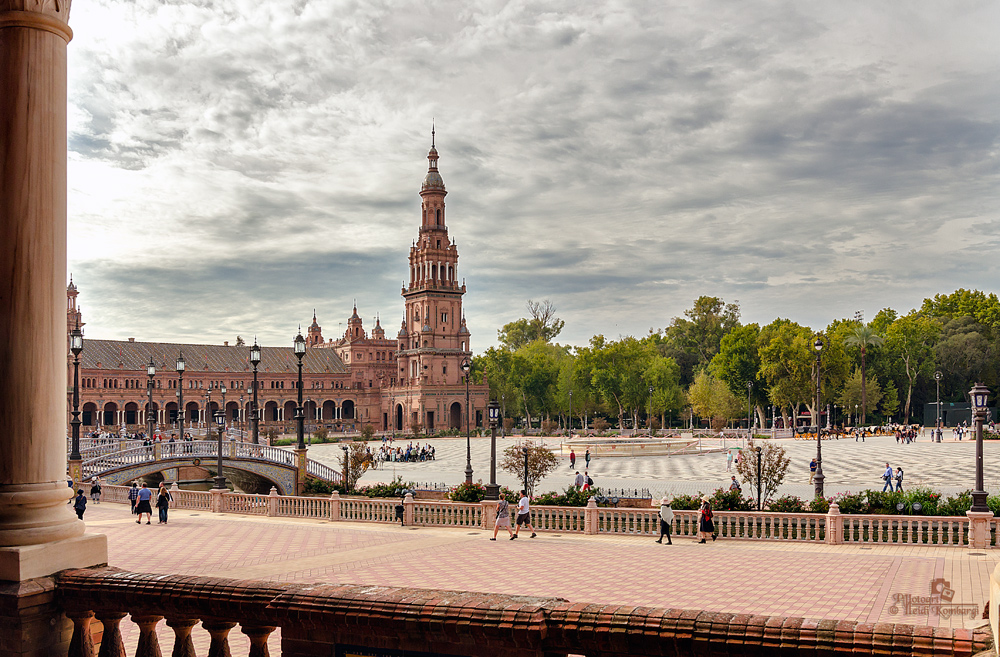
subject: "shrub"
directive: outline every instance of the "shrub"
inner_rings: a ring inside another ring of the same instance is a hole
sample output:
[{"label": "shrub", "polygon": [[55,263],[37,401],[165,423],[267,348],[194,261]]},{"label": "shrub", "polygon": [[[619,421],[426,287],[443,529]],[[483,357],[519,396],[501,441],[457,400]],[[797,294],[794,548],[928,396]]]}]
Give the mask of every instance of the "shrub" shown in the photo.
[{"label": "shrub", "polygon": [[541,429],[542,435],[552,435],[556,428],[558,424],[554,421],[549,420],[545,420],[541,422]]},{"label": "shrub", "polygon": [[966,490],[953,497],[951,496],[939,501],[938,506],[938,514],[948,516],[961,516],[971,509],[972,501],[971,490]]},{"label": "shrub", "polygon": [[312,432],[312,442],[326,443],[328,433],[325,427],[321,427]]},{"label": "shrub", "polygon": [[596,417],[592,423],[593,427],[596,432],[601,433],[605,431],[609,427],[609,423],[605,418],[601,417]]},{"label": "shrub", "polygon": [[365,423],[367,424],[363,424],[360,433],[362,441],[371,441],[373,438],[375,433],[375,429],[373,425],[369,423]]},{"label": "shrub", "polygon": [[543,505],[578,507],[586,506],[590,498],[600,492],[599,489],[595,488],[587,491],[583,491],[571,485],[567,487],[563,494],[551,492],[543,494],[534,500],[534,504]]},{"label": "shrub", "polygon": [[820,513],[825,514],[829,512],[830,505],[832,498],[817,497],[809,504],[809,511],[813,513]]},{"label": "shrub", "polygon": [[673,496],[672,508],[675,510],[695,510],[700,509],[702,493],[699,492],[697,495],[690,495],[684,494]]},{"label": "shrub", "polygon": [[838,504],[841,513],[852,514],[867,513],[867,497],[865,491],[853,494],[849,492],[841,493],[837,494],[831,501]]},{"label": "shrub", "polygon": [[[909,512],[906,506],[906,500],[903,494],[894,491],[890,492],[888,491],[884,492],[875,490],[867,490],[867,508],[865,513],[884,514],[900,514]],[[897,505],[901,503],[905,505],[903,511],[897,510]]]},{"label": "shrub", "polygon": [[785,495],[771,501],[768,507],[770,511],[786,513],[802,513],[807,511],[807,505],[801,498],[791,495]]},{"label": "shrub", "polygon": [[941,500],[941,494],[936,492],[929,488],[923,487],[917,487],[903,493],[911,510],[914,504],[919,503],[922,507],[919,513],[923,515],[939,515],[939,504]]},{"label": "shrub", "polygon": [[519,501],[520,497],[518,492],[511,489],[507,487],[501,487],[500,492],[500,497],[506,500],[511,504],[515,504]]},{"label": "shrub", "polygon": [[728,490],[721,488],[717,488],[710,497],[710,503],[713,510],[720,511],[748,511],[753,510],[754,506],[750,501],[742,496],[742,492],[738,490]]},{"label": "shrub", "polygon": [[376,483],[364,487],[358,488],[356,492],[371,498],[388,498],[401,497],[401,490],[406,489],[413,489],[416,485],[412,482],[404,482],[401,476],[396,476],[391,483]]},{"label": "shrub", "polygon": [[476,503],[480,502],[486,497],[486,488],[481,482],[471,483],[464,482],[450,490],[449,499],[457,502]]}]

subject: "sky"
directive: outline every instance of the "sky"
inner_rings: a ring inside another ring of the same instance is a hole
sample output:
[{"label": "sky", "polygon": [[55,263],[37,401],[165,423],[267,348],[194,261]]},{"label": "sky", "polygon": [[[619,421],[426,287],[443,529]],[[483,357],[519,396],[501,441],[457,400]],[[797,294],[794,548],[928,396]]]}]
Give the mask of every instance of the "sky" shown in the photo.
[{"label": "sky", "polygon": [[1000,259],[1000,2],[558,2],[299,0],[87,0],[73,3],[69,52],[69,261],[89,337],[208,343],[257,336],[264,345],[290,345],[299,325],[309,325],[314,308],[327,338],[343,334],[354,300],[369,329],[376,314],[391,337],[399,329],[408,250],[420,224],[420,189],[434,122],[447,203],[447,221],[467,287],[464,306],[476,352],[493,345],[501,325],[526,315],[526,300],[550,300],[566,324],[558,342],[583,346],[596,333],[612,338],[664,328],[703,294],[739,302],[744,322],[767,323],[780,316],[817,328],[861,310],[869,320],[884,306],[906,313],[927,297],[964,288],[999,291]]}]

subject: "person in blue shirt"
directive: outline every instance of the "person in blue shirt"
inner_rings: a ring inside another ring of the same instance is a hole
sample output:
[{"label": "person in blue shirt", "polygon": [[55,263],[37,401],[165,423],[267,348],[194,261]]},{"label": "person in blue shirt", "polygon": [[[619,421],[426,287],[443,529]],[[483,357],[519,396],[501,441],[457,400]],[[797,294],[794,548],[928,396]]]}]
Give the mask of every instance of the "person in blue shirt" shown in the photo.
[{"label": "person in blue shirt", "polygon": [[137,524],[141,524],[142,516],[147,515],[147,525],[151,524],[151,516],[152,512],[151,503],[152,493],[144,482],[138,491],[137,504],[136,502],[135,513],[140,517],[136,521]]},{"label": "person in blue shirt", "polygon": [[893,491],[893,471],[889,463],[886,463],[886,469],[882,477],[885,482],[883,489],[884,493],[887,489],[891,492]]}]

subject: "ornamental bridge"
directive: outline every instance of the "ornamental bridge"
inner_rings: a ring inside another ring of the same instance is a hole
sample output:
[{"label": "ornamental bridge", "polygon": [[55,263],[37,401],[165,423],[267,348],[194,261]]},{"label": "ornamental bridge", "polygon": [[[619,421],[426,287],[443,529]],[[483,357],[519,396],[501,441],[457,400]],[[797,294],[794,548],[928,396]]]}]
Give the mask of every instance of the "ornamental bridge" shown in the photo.
[{"label": "ornamental bridge", "polygon": [[[150,445],[142,445],[141,441],[122,441],[114,440],[106,444],[96,444],[81,450],[82,462],[82,477],[85,481],[97,476],[107,485],[128,485],[136,479],[156,473],[165,473],[165,478],[177,479],[177,468],[198,467],[213,471],[217,469],[219,442],[207,440],[168,442],[157,442]],[[223,468],[246,472],[271,482],[281,495],[296,495],[308,478],[332,484],[341,483],[341,473],[319,462],[306,458],[305,452],[292,451],[270,446],[234,441],[222,442]]]}]

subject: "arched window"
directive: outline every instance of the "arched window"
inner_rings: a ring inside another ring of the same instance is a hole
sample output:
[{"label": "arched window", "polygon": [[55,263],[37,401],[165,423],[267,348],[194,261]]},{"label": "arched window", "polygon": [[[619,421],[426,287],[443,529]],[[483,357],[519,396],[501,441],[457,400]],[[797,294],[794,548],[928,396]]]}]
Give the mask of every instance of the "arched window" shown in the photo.
[{"label": "arched window", "polygon": [[436,223],[437,225],[441,225],[441,210],[437,208],[436,213]]}]

